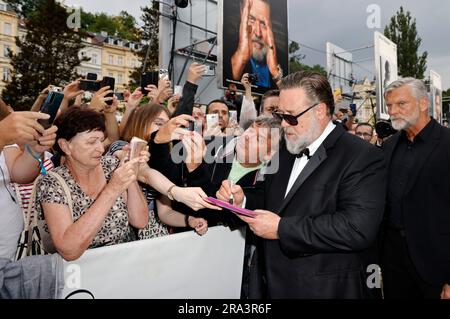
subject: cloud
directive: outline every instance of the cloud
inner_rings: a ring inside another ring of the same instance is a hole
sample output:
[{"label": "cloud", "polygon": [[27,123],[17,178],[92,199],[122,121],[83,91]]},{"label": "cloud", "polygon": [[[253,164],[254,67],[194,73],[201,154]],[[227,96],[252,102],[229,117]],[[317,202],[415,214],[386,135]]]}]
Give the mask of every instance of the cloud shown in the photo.
[{"label": "cloud", "polygon": [[[324,51],[326,42],[330,41],[341,47],[348,49],[357,48],[373,44],[373,35],[374,29],[369,29],[366,24],[368,15],[366,11],[369,4],[378,4],[381,9],[381,21],[382,29],[386,25],[402,4],[417,20],[418,34],[423,40],[420,50],[429,52],[428,66],[434,69],[443,76],[444,89],[450,87],[450,64],[446,60],[450,52],[450,42],[447,35],[450,28],[450,20],[447,15],[450,10],[450,0],[410,0],[406,2],[401,0],[341,0],[337,1],[321,0],[289,0],[289,38],[296,41]],[[123,9],[139,19],[141,15],[140,7],[151,4],[151,0],[131,0],[127,1],[119,0],[100,1],[84,0],[65,0],[68,5],[79,4],[86,10],[93,12],[106,12],[110,14],[118,14]],[[303,48],[302,53],[306,54],[305,63],[326,65],[326,55]],[[359,51],[354,53],[354,60],[363,60],[373,56],[373,49]],[[358,77],[371,74],[355,66],[355,72]],[[374,70],[373,61],[361,63],[363,67]]]},{"label": "cloud", "polygon": [[[310,0],[294,1],[290,0],[289,21],[290,39],[324,51],[326,42],[329,41],[346,49],[351,49],[373,44],[373,31],[383,32],[384,27],[402,4],[417,21],[418,34],[423,40],[420,49],[420,53],[426,50],[429,54],[428,65],[443,76],[444,89],[450,87],[450,69],[448,61],[450,50],[450,43],[446,34],[450,28],[450,20],[447,15],[450,10],[450,1],[438,0],[421,1],[417,0],[405,2],[396,0],[392,1],[354,0],[327,1],[323,0]],[[366,24],[368,14],[365,9],[374,2],[381,7],[381,23],[382,29],[376,30],[368,28]],[[307,55],[304,63],[326,65],[326,55],[304,48],[302,53]],[[354,60],[362,60],[373,57],[373,49],[359,51],[354,53]],[[374,76],[358,67],[355,67],[355,73],[359,78],[365,75]],[[361,63],[363,67],[374,70],[374,61]]]}]

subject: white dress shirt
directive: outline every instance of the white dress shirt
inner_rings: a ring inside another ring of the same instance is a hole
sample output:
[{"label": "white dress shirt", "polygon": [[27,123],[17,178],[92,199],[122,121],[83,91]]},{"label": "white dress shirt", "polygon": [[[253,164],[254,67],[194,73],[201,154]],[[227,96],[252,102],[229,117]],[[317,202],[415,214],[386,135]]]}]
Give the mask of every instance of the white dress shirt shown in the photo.
[{"label": "white dress shirt", "polygon": [[[308,160],[306,156],[302,156],[301,158],[296,158],[292,169],[285,196],[286,198],[302,171],[307,164]],[[336,126],[330,121],[325,129],[318,139],[315,140],[311,145],[307,147],[309,150],[310,157],[312,157],[324,141],[335,128]]]}]

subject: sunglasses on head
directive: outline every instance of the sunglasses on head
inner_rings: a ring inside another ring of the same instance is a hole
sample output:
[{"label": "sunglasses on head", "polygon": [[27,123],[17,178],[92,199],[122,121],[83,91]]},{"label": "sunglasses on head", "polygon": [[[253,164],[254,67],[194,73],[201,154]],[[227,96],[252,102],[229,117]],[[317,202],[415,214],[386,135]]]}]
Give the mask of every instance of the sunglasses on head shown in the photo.
[{"label": "sunglasses on head", "polygon": [[272,113],[274,117],[281,121],[285,120],[284,121],[291,126],[297,126],[298,124],[298,118],[305,114],[310,110],[321,103],[319,102],[307,108],[306,110],[295,116],[290,114],[281,113],[277,113],[277,112]]}]

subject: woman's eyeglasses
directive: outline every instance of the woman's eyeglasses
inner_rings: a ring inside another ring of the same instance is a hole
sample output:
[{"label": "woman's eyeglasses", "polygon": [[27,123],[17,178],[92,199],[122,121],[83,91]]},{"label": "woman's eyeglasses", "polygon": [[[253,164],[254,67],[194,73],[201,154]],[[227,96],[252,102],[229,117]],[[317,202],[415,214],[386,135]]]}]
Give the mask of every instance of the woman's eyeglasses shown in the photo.
[{"label": "woman's eyeglasses", "polygon": [[290,114],[281,113],[277,113],[277,112],[272,113],[275,118],[281,121],[283,121],[283,120],[291,126],[297,126],[298,124],[298,118],[305,114],[310,110],[321,103],[319,102],[307,108],[306,110],[295,116]]}]

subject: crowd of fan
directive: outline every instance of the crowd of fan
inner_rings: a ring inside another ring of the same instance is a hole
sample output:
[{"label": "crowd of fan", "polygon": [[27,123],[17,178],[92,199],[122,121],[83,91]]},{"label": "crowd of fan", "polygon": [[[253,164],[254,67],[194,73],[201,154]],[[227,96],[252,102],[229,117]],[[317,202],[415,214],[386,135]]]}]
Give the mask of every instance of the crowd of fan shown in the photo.
[{"label": "crowd of fan", "polygon": [[[245,224],[232,213],[223,211],[206,200],[210,196],[215,197],[224,181],[249,189],[261,181],[273,155],[277,153],[283,132],[280,120],[273,114],[278,111],[279,91],[275,90],[266,92],[257,108],[248,74],[244,74],[241,83],[245,90],[243,95],[239,95],[235,85],[231,85],[223,96],[211,101],[205,109],[194,104],[198,84],[204,73],[204,66],[193,62],[189,68],[187,79],[181,95],[174,95],[170,80],[162,77],[157,85],[147,86],[144,93],[140,87],[133,92],[124,91],[124,102],[119,101],[109,86],[93,93],[90,102],[83,102],[84,91],[80,90],[80,79],[66,86],[62,92],[64,96],[55,121],[49,125],[44,125],[50,116],[39,111],[52,88],[46,88],[40,94],[29,112],[14,112],[11,107],[1,101],[0,110],[0,258],[17,260],[32,254],[57,253],[67,260],[76,260],[88,249],[159,237],[191,229],[202,237],[211,226],[222,225],[235,229]],[[354,114],[337,109],[333,122],[370,143],[377,145],[382,143],[370,123],[355,123]],[[242,289],[242,298],[250,296],[252,262],[257,241],[253,232],[247,232]],[[136,137],[149,143],[138,155],[132,156],[130,143]],[[122,116],[117,116],[121,103],[126,107]],[[33,238],[35,231],[40,235]]]}]

